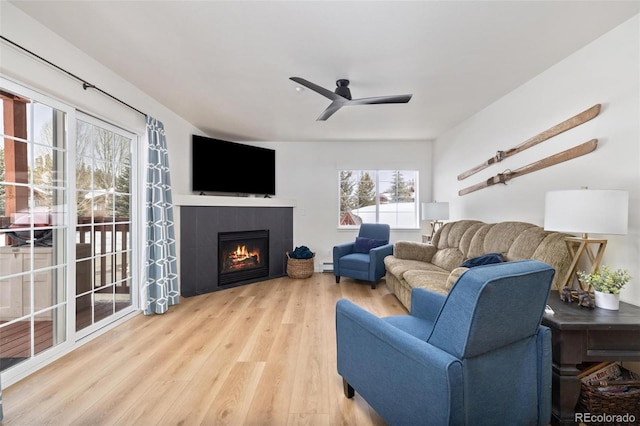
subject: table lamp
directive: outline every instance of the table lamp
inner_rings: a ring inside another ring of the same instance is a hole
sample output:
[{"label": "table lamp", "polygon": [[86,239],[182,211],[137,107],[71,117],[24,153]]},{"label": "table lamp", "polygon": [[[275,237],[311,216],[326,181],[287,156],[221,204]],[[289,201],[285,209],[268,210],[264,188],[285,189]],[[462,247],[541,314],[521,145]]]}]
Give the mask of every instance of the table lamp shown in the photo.
[{"label": "table lamp", "polygon": [[434,202],[429,203],[422,203],[422,209],[421,219],[425,221],[429,220],[432,229],[431,233],[428,237],[428,241],[432,240],[433,236],[439,227],[443,225],[442,220],[449,220],[449,202]]},{"label": "table lamp", "polygon": [[[546,193],[545,206],[544,229],[554,231],[583,234],[579,237],[567,237],[565,241],[572,260],[569,270],[562,284],[562,289],[570,287],[577,274],[580,261],[586,253],[592,267],[591,272],[596,272],[600,266],[607,243],[607,239],[595,239],[589,238],[589,233],[600,234],[626,234],[628,226],[628,192],[620,190],[593,190],[585,189],[553,191]],[[595,245],[595,252],[590,249]]]}]

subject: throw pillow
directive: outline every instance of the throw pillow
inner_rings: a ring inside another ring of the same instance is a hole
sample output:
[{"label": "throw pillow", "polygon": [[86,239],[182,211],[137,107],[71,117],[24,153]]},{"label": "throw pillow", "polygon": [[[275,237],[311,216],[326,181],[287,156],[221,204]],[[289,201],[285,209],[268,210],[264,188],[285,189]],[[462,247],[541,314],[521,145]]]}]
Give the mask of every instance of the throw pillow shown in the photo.
[{"label": "throw pillow", "polygon": [[499,253],[490,253],[473,258],[467,260],[460,265],[460,267],[464,267],[471,268],[478,266],[504,262],[503,256]]},{"label": "throw pillow", "polygon": [[369,253],[370,250],[377,247],[387,244],[387,241],[385,240],[372,239],[363,237],[356,237],[354,248],[354,252],[359,253]]}]

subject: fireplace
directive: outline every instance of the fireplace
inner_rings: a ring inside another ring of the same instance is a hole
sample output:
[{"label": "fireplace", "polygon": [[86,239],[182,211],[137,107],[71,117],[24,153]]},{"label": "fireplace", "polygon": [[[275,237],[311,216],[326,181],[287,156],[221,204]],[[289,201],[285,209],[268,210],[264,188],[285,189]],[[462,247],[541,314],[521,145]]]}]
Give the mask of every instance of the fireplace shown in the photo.
[{"label": "fireplace", "polygon": [[[180,260],[181,296],[191,297],[233,287],[286,276],[287,257],[285,253],[293,248],[293,206],[281,206],[277,199],[244,198],[240,201],[264,204],[266,206],[254,206],[180,205]],[[248,231],[252,230],[268,230],[269,239],[268,254],[268,275],[260,278],[253,278],[227,285],[219,285],[219,269],[220,251],[218,233]],[[210,199],[216,199],[220,197],[193,196],[198,204]]]},{"label": "fireplace", "polygon": [[223,286],[230,285],[235,283],[269,276],[269,230],[256,230],[254,231],[226,232],[218,232],[218,245],[219,249],[218,270],[218,285]]}]

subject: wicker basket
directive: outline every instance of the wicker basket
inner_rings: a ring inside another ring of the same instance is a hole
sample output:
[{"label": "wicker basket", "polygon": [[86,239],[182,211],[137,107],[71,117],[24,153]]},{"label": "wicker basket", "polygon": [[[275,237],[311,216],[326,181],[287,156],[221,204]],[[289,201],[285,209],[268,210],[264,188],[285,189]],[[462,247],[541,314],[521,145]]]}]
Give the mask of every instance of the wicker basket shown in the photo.
[{"label": "wicker basket", "polygon": [[314,269],[314,264],[315,252],[312,257],[308,259],[299,259],[291,258],[288,251],[286,253],[288,259],[287,266],[287,275],[291,278],[300,279],[305,278],[309,278],[313,275]]},{"label": "wicker basket", "polygon": [[[628,391],[616,393],[604,392],[598,389],[599,385],[588,385],[581,383],[580,404],[585,411],[594,414],[627,414],[635,416],[635,420],[640,419],[640,375],[639,375],[623,368],[623,374],[622,381],[628,385]],[[610,385],[616,384],[616,381],[610,381]]]}]

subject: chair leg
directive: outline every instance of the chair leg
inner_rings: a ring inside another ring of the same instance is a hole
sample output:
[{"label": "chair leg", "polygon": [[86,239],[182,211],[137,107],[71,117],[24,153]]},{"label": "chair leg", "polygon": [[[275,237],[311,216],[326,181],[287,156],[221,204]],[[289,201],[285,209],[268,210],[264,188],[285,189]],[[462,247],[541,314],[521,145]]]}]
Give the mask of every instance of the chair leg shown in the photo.
[{"label": "chair leg", "polygon": [[345,396],[350,399],[354,397],[355,393],[355,392],[354,388],[350,386],[348,382],[343,378],[343,388]]},{"label": "chair leg", "polygon": [[372,282],[371,285],[371,289],[376,289],[376,282]]},{"label": "chair leg", "polygon": [[335,277],[336,284],[340,283],[340,279],[341,277],[337,275]]}]

